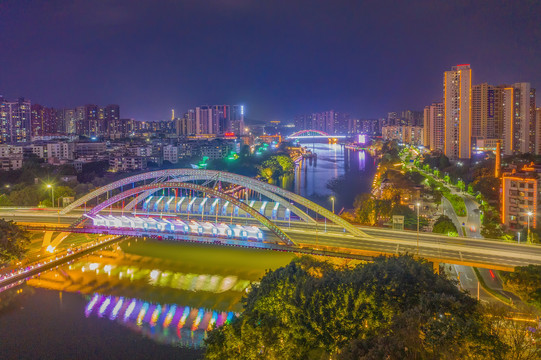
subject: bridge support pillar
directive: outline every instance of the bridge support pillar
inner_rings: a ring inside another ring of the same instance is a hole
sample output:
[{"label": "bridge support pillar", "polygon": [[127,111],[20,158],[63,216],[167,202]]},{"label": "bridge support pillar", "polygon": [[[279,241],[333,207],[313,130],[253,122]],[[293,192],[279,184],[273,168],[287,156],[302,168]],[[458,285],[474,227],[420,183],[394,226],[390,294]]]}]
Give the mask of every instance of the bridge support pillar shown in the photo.
[{"label": "bridge support pillar", "polygon": [[438,274],[440,273],[440,263],[438,262],[432,262],[434,271],[437,275]]},{"label": "bridge support pillar", "polygon": [[54,232],[52,231],[46,231],[44,235],[44,239],[42,244],[42,248],[47,249],[53,249],[57,247],[70,233],[68,232],[62,232],[59,234],[53,239]]}]

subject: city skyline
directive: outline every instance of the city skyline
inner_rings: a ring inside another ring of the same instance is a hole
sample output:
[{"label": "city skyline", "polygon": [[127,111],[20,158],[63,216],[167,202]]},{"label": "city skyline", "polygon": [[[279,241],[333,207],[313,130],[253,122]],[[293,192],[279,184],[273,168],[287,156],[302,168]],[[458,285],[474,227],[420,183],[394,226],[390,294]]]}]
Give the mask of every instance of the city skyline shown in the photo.
[{"label": "city skyline", "polygon": [[[88,103],[116,103],[123,109],[123,117],[146,121],[168,119],[172,107],[180,114],[198,104],[230,103],[246,105],[247,119],[292,121],[296,114],[333,109],[366,119],[383,117],[387,112],[402,109],[422,110],[426,105],[442,99],[442,72],[457,64],[470,63],[473,69],[473,83],[511,84],[530,81],[532,88],[540,88],[541,73],[535,62],[541,54],[541,27],[535,18],[539,4],[493,2],[488,13],[483,5],[470,6],[466,12],[464,3],[422,2],[413,9],[406,4],[396,4],[392,12],[383,4],[368,3],[339,7],[323,1],[290,3],[278,1],[270,4],[237,1],[211,6],[192,2],[162,3],[152,7],[149,1],[116,2],[100,5],[56,1],[30,6],[9,1],[0,5],[0,12],[5,20],[0,25],[0,39],[11,56],[0,59],[0,93],[11,100],[23,96],[38,104],[58,108],[68,108]],[[385,10],[387,21],[379,21],[380,17]],[[204,13],[205,22],[197,23]]]}]

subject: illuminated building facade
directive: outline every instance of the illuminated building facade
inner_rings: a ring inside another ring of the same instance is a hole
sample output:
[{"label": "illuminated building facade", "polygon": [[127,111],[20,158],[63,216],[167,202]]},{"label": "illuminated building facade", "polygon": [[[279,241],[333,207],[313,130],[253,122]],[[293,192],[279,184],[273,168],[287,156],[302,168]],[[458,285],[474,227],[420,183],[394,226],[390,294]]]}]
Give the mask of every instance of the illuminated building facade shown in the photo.
[{"label": "illuminated building facade", "polygon": [[445,129],[444,122],[444,107],[442,102],[436,102],[424,108],[423,144],[427,148],[433,151],[436,150],[444,150],[444,133]]},{"label": "illuminated building facade", "polygon": [[453,160],[471,158],[471,80],[472,72],[469,64],[453,66],[452,70],[444,72],[444,111],[445,127],[444,152],[447,157]]},{"label": "illuminated building facade", "polygon": [[51,108],[44,107],[38,104],[33,104],[31,107],[31,136],[40,136],[49,135],[57,133],[57,113],[55,109]]},{"label": "illuminated building facade", "polygon": [[13,143],[30,141],[31,135],[31,102],[23,98],[20,98],[16,101],[8,101],[1,97],[0,98],[0,143]]},{"label": "illuminated building facade", "polygon": [[502,105],[503,117],[503,128],[504,126],[503,137],[504,141],[503,145],[504,155],[510,155],[528,153],[535,153],[536,149],[536,127],[535,104],[535,89],[531,88],[530,83],[516,83],[503,89],[503,101]]},{"label": "illuminated building facade", "polygon": [[199,135],[206,134],[223,135],[231,132],[240,135],[244,134],[244,105],[206,105],[189,110],[183,119],[179,119],[176,123],[176,129],[177,135]]},{"label": "illuminated building facade", "polygon": [[[541,173],[541,166],[536,166],[532,165],[526,166],[521,170],[504,173],[502,177],[502,200],[501,205],[502,223],[511,229],[522,229],[527,227],[528,223],[528,217],[530,217],[530,226],[535,229],[539,223],[539,217],[541,213],[540,193],[541,185],[540,177]],[[531,217],[528,213],[532,213]]]},{"label": "illuminated building facade", "polygon": [[475,142],[478,139],[491,139],[495,138],[495,90],[494,86],[485,83],[472,86],[472,106],[471,110],[472,138]]}]

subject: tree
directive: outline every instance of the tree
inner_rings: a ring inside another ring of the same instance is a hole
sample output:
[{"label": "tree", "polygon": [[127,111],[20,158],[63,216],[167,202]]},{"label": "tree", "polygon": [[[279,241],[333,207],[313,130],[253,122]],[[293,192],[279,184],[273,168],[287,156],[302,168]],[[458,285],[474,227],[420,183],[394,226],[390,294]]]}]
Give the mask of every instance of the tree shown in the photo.
[{"label": "tree", "polygon": [[450,218],[444,215],[441,215],[436,221],[433,227],[433,232],[436,233],[445,234],[451,236],[458,236],[458,231],[455,225]]},{"label": "tree", "polygon": [[464,191],[466,186],[464,182],[465,181],[459,180],[457,183],[457,187],[459,187],[462,192]]},{"label": "tree", "polygon": [[445,275],[434,274],[431,264],[414,260],[410,255],[389,258],[379,257],[372,263],[359,265],[353,268],[335,268],[326,263],[304,257],[293,261],[284,267],[267,273],[251,290],[243,300],[243,313],[231,323],[210,332],[207,340],[206,359],[447,359],[498,358],[505,349],[500,341],[489,332],[477,301],[458,289]]},{"label": "tree", "polygon": [[7,221],[0,219],[0,262],[5,262],[18,259],[21,259],[27,250],[27,246],[30,242],[30,240],[28,232],[23,230],[11,220]]},{"label": "tree", "polygon": [[367,193],[359,194],[355,199],[354,206],[356,210],[356,218],[358,222],[365,225],[369,225],[373,226],[376,222],[375,213],[375,199],[371,194]]}]

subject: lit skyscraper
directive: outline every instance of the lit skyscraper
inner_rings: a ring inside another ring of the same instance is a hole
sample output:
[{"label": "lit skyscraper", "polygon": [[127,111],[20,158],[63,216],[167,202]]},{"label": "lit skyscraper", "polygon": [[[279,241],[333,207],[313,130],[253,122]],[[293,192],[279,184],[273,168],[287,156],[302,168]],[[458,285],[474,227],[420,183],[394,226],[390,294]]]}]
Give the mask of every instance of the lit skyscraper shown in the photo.
[{"label": "lit skyscraper", "polygon": [[425,147],[431,150],[444,150],[444,107],[442,102],[436,102],[424,108],[424,124],[423,143]]},{"label": "lit skyscraper", "polygon": [[30,141],[31,133],[31,101],[20,98],[16,101],[8,101],[1,97],[0,98],[0,143],[10,143]]},{"label": "lit skyscraper", "polygon": [[530,83],[516,83],[503,89],[503,101],[502,105],[503,111],[503,124],[504,130],[503,137],[504,141],[503,146],[504,154],[509,155],[525,153],[535,153],[537,140],[536,135],[535,95],[535,89],[531,88]]},{"label": "lit skyscraper", "polygon": [[472,107],[471,111],[472,117],[471,121],[472,123],[472,137],[474,140],[481,139],[491,139],[495,138],[495,90],[494,86],[484,83],[472,87]]},{"label": "lit skyscraper", "polygon": [[244,133],[244,105],[214,105],[212,106],[206,105],[189,110],[187,114],[187,123],[182,126],[182,121],[177,123],[177,133],[182,134],[187,131],[195,135],[206,134],[224,135],[227,132],[232,132],[240,136]]},{"label": "lit skyscraper", "polygon": [[452,70],[444,72],[444,111],[445,127],[444,150],[445,155],[451,159],[455,160],[460,159],[471,159],[471,78],[472,72],[469,64],[453,66]]}]

